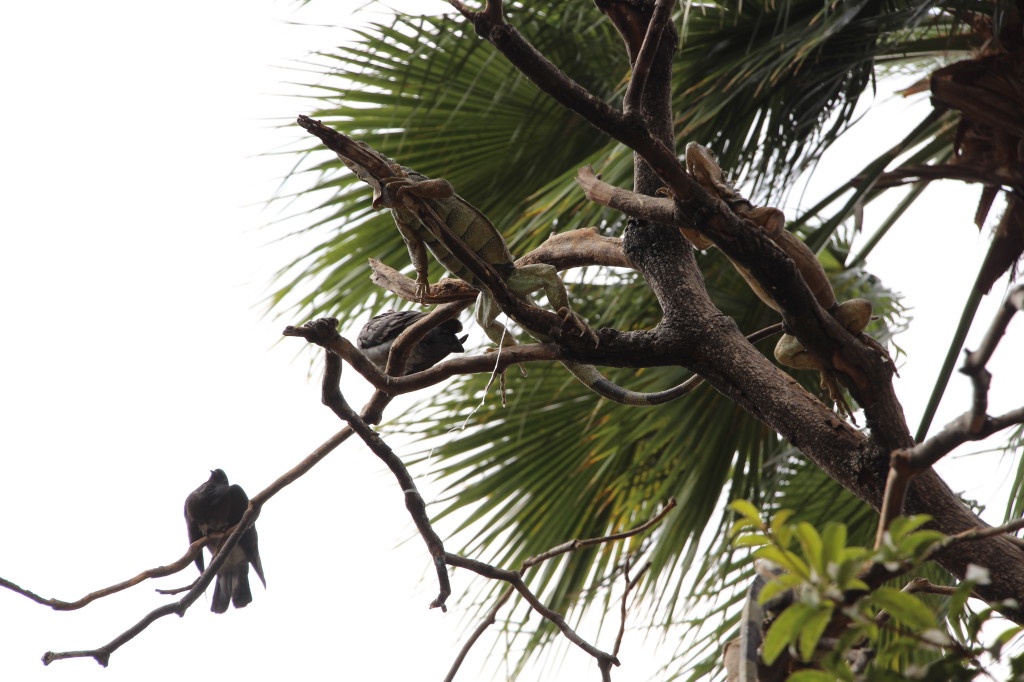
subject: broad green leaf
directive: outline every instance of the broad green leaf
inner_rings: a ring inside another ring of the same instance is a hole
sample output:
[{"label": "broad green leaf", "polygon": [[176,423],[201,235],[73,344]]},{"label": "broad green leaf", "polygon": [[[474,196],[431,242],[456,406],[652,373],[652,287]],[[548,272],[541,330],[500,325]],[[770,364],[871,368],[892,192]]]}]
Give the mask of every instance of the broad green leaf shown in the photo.
[{"label": "broad green leaf", "polygon": [[880,587],[872,593],[871,600],[876,606],[889,612],[894,619],[908,626],[920,629],[936,628],[935,615],[914,595],[902,592],[894,588],[886,587]]},{"label": "broad green leaf", "polygon": [[817,606],[815,611],[804,623],[800,631],[798,648],[802,660],[809,661],[813,658],[818,642],[832,618],[833,609],[831,602],[824,602]]},{"label": "broad green leaf", "polygon": [[893,543],[898,547],[906,535],[907,535],[931,520],[930,516],[921,514],[910,517],[901,516],[894,519],[888,527],[887,532],[892,539]]},{"label": "broad green leaf", "polygon": [[758,526],[761,524],[760,512],[753,504],[746,500],[740,499],[736,499],[729,503],[729,507],[751,524]]},{"label": "broad green leaf", "polygon": [[786,682],[835,682],[836,676],[820,670],[800,670],[790,675],[786,678]]},{"label": "broad green leaf", "polygon": [[755,556],[772,561],[788,571],[798,575],[805,579],[809,578],[810,573],[807,564],[792,552],[785,551],[776,545],[768,545],[758,549],[754,552]]},{"label": "broad green leaf", "polygon": [[825,563],[822,557],[823,544],[820,536],[815,528],[806,522],[799,522],[796,527],[796,534],[804,554],[809,564],[816,570],[819,575],[825,575]]},{"label": "broad green leaf", "polygon": [[753,534],[749,535],[744,535],[736,538],[735,542],[736,546],[744,547],[755,546],[760,546],[768,544],[771,542],[767,537],[759,534]]},{"label": "broad green leaf", "polygon": [[842,560],[842,553],[846,546],[847,532],[845,524],[841,523],[829,522],[825,527],[822,533],[822,558],[825,563],[834,563],[839,564]]},{"label": "broad green leaf", "polygon": [[945,539],[945,535],[939,531],[925,530],[920,530],[909,535],[902,539],[897,545],[897,549],[900,554],[908,557],[914,560],[920,560],[926,557],[928,551],[932,550],[935,545]]},{"label": "broad green leaf", "polygon": [[771,665],[789,644],[796,641],[806,620],[814,615],[815,608],[800,602],[796,602],[783,611],[770,626],[765,636],[763,647],[763,658],[766,663]]},{"label": "broad green leaf", "polygon": [[782,583],[780,580],[776,579],[771,581],[764,586],[758,596],[758,603],[763,605],[778,595],[784,593],[792,588]]}]

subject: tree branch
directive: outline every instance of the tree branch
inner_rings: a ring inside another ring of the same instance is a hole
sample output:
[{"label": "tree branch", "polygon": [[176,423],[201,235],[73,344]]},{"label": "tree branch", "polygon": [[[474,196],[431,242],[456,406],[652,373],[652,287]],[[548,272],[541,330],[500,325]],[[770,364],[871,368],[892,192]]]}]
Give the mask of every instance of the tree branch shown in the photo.
[{"label": "tree branch", "polygon": [[170,564],[146,570],[131,578],[111,586],[94,591],[75,601],[69,602],[53,598],[44,598],[6,579],[0,578],[0,586],[4,587],[43,605],[48,606],[57,611],[67,611],[80,609],[96,600],[127,589],[148,579],[163,577],[177,573],[191,564],[209,541],[208,537],[204,537],[191,544],[187,552],[181,558]]},{"label": "tree branch", "polygon": [[[621,540],[641,534],[659,524],[677,504],[675,498],[670,498],[659,512],[645,523],[621,533],[582,540],[577,539],[565,542],[540,554],[529,557],[523,561],[516,575],[522,576],[527,570],[554,557],[586,547]],[[511,596],[515,586],[510,584],[510,587],[503,591],[484,619],[474,631],[462,648],[444,681],[449,682],[453,679],[471,648],[487,629],[496,622],[497,613]],[[610,658],[603,661],[599,659],[602,672],[605,675],[612,662]],[[635,586],[640,577],[650,564],[646,566],[631,584]],[[611,657],[617,656],[619,642],[622,633],[616,642],[616,647]],[[632,587],[627,586],[627,594]]]},{"label": "tree branch", "polygon": [[392,472],[405,496],[406,506],[433,559],[439,582],[439,594],[429,606],[446,611],[445,601],[451,592],[447,571],[444,565],[445,553],[443,543],[431,526],[424,502],[411,475],[401,460],[376,432],[372,430],[348,404],[340,390],[342,358],[331,351],[332,341],[341,338],[335,329],[336,321],[331,318],[322,318],[300,328],[290,328],[295,332],[289,335],[301,336],[311,343],[315,343],[325,349],[325,368],[322,386],[322,402],[340,418],[346,421],[350,427]]},{"label": "tree branch", "polygon": [[[625,335],[601,333],[603,349],[625,338],[637,349],[674,353],[682,364],[704,376],[718,390],[778,432],[809,457],[829,475],[877,509],[881,507],[890,452],[915,445],[891,382],[891,367],[869,346],[854,342],[800,280],[792,260],[722,207],[685,172],[673,150],[644,126],[626,124],[621,115],[603,102],[597,102],[548,62],[503,18],[500,23],[461,7],[479,35],[491,42],[518,70],[556,100],[584,117],[588,122],[637,152],[665,183],[694,229],[710,238],[725,254],[748,269],[781,306],[787,326],[815,356],[833,359],[833,365],[857,369],[863,376],[853,394],[866,413],[871,438],[842,424],[791,379],[781,377],[761,355],[742,341],[734,324],[728,324],[710,302],[691,253],[666,230],[631,222],[626,232],[625,253],[650,284],[664,312],[662,323],[652,331]],[[937,560],[953,573],[962,577],[969,562],[993,568],[993,583],[978,589],[983,598],[993,600],[1012,598],[1024,605],[1024,553],[1002,537],[942,554]],[[919,475],[908,490],[908,513],[926,513],[935,518],[932,527],[951,534],[984,524],[962,504],[933,471]],[[1024,622],[1024,608],[1008,612],[1011,618]],[[589,357],[576,348],[579,357]]]},{"label": "tree branch", "polygon": [[880,546],[885,531],[894,519],[902,514],[907,489],[912,479],[927,470],[957,447],[968,441],[982,440],[1006,428],[1024,422],[1024,406],[997,417],[987,416],[988,392],[991,376],[985,366],[994,353],[1013,316],[1024,307],[1024,285],[1017,285],[1007,296],[993,320],[980,348],[974,352],[968,352],[961,372],[971,377],[973,389],[971,409],[951,421],[939,432],[930,438],[912,447],[895,450],[890,457],[890,468],[885,488],[875,547]]}]

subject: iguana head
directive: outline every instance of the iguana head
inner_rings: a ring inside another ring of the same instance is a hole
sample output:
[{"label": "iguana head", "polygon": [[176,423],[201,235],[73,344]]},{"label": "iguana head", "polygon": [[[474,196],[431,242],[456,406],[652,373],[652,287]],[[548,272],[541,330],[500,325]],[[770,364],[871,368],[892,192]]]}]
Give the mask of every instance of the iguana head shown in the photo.
[{"label": "iguana head", "polygon": [[364,167],[353,161],[344,157],[340,157],[346,167],[354,173],[356,177],[370,186],[373,191],[373,205],[374,209],[380,208],[379,203],[381,196],[381,186],[377,178]]},{"label": "iguana head", "polygon": [[[382,205],[382,193],[381,184],[377,177],[365,167],[353,160],[339,154],[339,157],[345,165],[350,170],[361,180],[370,186],[373,191],[373,199],[372,204],[374,209],[379,209]],[[367,149],[387,164],[392,170],[392,175],[398,175],[401,167],[392,160],[371,149],[366,143],[358,140],[358,144]]]}]

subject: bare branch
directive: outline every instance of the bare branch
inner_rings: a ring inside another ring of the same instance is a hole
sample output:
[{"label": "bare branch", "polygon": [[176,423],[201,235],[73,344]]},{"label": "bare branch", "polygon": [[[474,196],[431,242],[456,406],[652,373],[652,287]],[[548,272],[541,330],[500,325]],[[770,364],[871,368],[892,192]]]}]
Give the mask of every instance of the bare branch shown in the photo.
[{"label": "bare branch", "polygon": [[92,650],[56,652],[46,652],[42,658],[44,665],[49,665],[52,661],[71,658],[90,657],[105,668],[108,664],[110,656],[113,652],[145,630],[150,624],[167,615],[175,614],[182,617],[187,610],[205,591],[209,584],[213,580],[244,532],[253,524],[259,515],[259,509],[250,499],[250,504],[237,524],[230,530],[227,538],[200,577],[179,601],[159,607],[153,610],[133,626],[102,647]]},{"label": "bare branch", "polygon": [[[47,652],[43,657],[44,664],[67,658],[91,657],[105,667],[112,652],[139,634],[159,618],[173,614],[183,616],[190,605],[203,594],[245,530],[254,523],[262,507],[268,500],[307,472],[349,437],[352,433],[351,428],[345,428],[332,436],[298,464],[276,480],[269,486],[251,498],[249,506],[242,518],[230,533],[218,553],[182,599],[153,610],[132,627],[104,646],[93,650],[65,652]],[[200,546],[200,540],[191,545],[188,553],[172,566],[183,562],[186,567],[194,558],[193,550]]]},{"label": "bare branch", "polygon": [[467,569],[487,578],[508,582],[525,599],[527,603],[543,617],[556,625],[567,639],[592,656],[600,663],[607,662],[616,665],[620,665],[618,659],[614,656],[598,649],[580,637],[568,624],[562,615],[550,609],[539,600],[529,589],[525,584],[519,572],[498,568],[486,563],[451,553],[445,553],[445,562],[449,565]]},{"label": "bare branch", "polygon": [[[521,576],[529,569],[554,557],[585,547],[620,540],[640,534],[660,523],[677,504],[675,498],[670,498],[657,514],[641,525],[620,533],[581,540],[574,540],[563,543],[543,553],[529,557],[522,562],[519,571],[514,574]],[[444,682],[451,682],[469,651],[486,629],[496,621],[497,612],[510,598],[515,585],[512,585],[501,594],[495,604],[475,630],[461,650]],[[603,674],[609,669],[611,661],[598,661]],[[650,564],[645,567],[633,582],[634,587],[640,577]],[[615,651],[612,655],[616,657],[618,650],[618,642]],[[627,593],[631,588],[627,586]]]},{"label": "bare branch", "polygon": [[634,578],[630,579],[628,571],[629,570],[628,558],[623,568],[623,577],[625,584],[620,607],[620,626],[614,644],[612,653],[617,656],[620,650],[621,644],[624,637],[625,627],[628,611],[627,605],[629,595],[653,564],[649,561],[644,564]]},{"label": "bare branch", "polygon": [[979,350],[968,353],[961,371],[972,379],[972,408],[951,421],[939,432],[930,438],[914,446],[893,451],[890,457],[890,469],[885,488],[875,547],[879,547],[885,531],[894,519],[902,514],[905,497],[911,480],[919,474],[927,470],[943,457],[965,442],[981,440],[1008,427],[1024,422],[1024,406],[997,417],[987,416],[988,393],[991,377],[985,366],[994,353],[1010,321],[1024,306],[1024,285],[1018,285],[1010,292],[993,320]]},{"label": "bare branch", "polygon": [[329,340],[340,337],[335,329],[336,321],[331,318],[322,318],[302,328],[309,332],[306,336],[308,341],[321,345],[326,351],[324,376],[322,386],[322,402],[349,425],[372,451],[392,472],[405,496],[406,505],[433,559],[439,582],[439,594],[429,606],[446,611],[445,601],[451,592],[447,571],[444,564],[445,556],[443,543],[430,524],[425,504],[412,477],[402,461],[377,433],[373,431],[348,404],[340,390],[340,382],[342,367],[342,358],[331,351],[328,343],[322,343],[321,339]]},{"label": "bare branch", "polygon": [[521,570],[525,570],[564,553],[575,551],[578,549],[628,538],[642,533],[660,523],[677,504],[675,498],[670,498],[662,509],[653,517],[643,524],[632,529],[616,534],[580,540],[576,539],[565,542],[538,555],[529,557],[523,562]]},{"label": "bare branch", "polygon": [[0,578],[0,586],[4,587],[28,598],[40,604],[48,606],[58,611],[67,611],[80,609],[97,599],[122,591],[149,579],[163,577],[177,573],[190,565],[208,542],[209,538],[204,537],[192,544],[184,556],[170,564],[146,570],[131,578],[111,586],[94,591],[75,601],[68,602],[53,598],[44,598],[5,579]]},{"label": "bare branch", "polygon": [[469,652],[475,644],[488,628],[496,622],[498,612],[508,601],[515,590],[511,585],[504,590],[481,622],[467,640],[461,649],[444,680],[444,682],[451,682],[454,678]]},{"label": "bare branch", "polygon": [[561,271],[576,267],[591,266],[605,266],[635,269],[635,267],[624,253],[621,239],[602,236],[595,227],[586,227],[550,235],[541,245],[514,262],[517,267],[534,263],[548,263]]}]

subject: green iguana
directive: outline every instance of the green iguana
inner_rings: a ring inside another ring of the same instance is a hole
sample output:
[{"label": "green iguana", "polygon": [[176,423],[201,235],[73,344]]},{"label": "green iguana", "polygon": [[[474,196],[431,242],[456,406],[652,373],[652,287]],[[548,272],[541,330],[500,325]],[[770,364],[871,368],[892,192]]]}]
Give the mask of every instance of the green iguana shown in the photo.
[{"label": "green iguana", "polygon": [[[597,342],[597,337],[582,318],[571,309],[565,287],[554,266],[547,264],[516,266],[503,238],[486,216],[457,194],[446,180],[429,178],[397,164],[360,143],[305,116],[300,116],[297,123],[326,144],[357,177],[373,189],[373,208],[390,207],[396,224],[405,241],[417,275],[417,294],[422,302],[429,288],[427,250],[452,274],[480,291],[474,317],[489,338],[500,347],[515,344],[515,340],[496,318],[501,311],[491,294],[459,259],[454,256],[431,227],[425,224],[410,207],[417,200],[423,202],[443,221],[449,232],[495,269],[515,295],[526,301],[532,292],[543,290],[552,306],[564,319],[573,323]],[[682,396],[696,384],[692,381],[657,393],[643,393],[627,390],[607,380],[591,365],[564,360],[562,364],[582,383],[601,396],[622,404],[645,406],[661,404]],[[374,172],[350,157],[355,144],[363,145],[361,151],[373,155],[390,169],[390,177],[384,177],[380,171]],[[550,341],[548,337],[533,330],[527,330],[544,343]]]},{"label": "green iguana", "polygon": [[[792,258],[821,306],[831,313],[842,326],[854,335],[860,334],[871,319],[872,304],[865,299],[857,298],[839,304],[827,276],[813,252],[797,237],[784,228],[785,218],[781,210],[769,207],[755,207],[729,184],[713,155],[708,149],[692,141],[686,148],[686,167],[702,187],[725,202],[737,215],[754,223],[770,239]],[[773,353],[780,363],[793,368],[819,371],[822,385],[843,412],[851,413],[836,378],[828,367],[808,351],[796,337],[787,333],[782,336]],[[729,259],[762,301],[777,312],[781,312],[777,304],[744,267]]]}]

